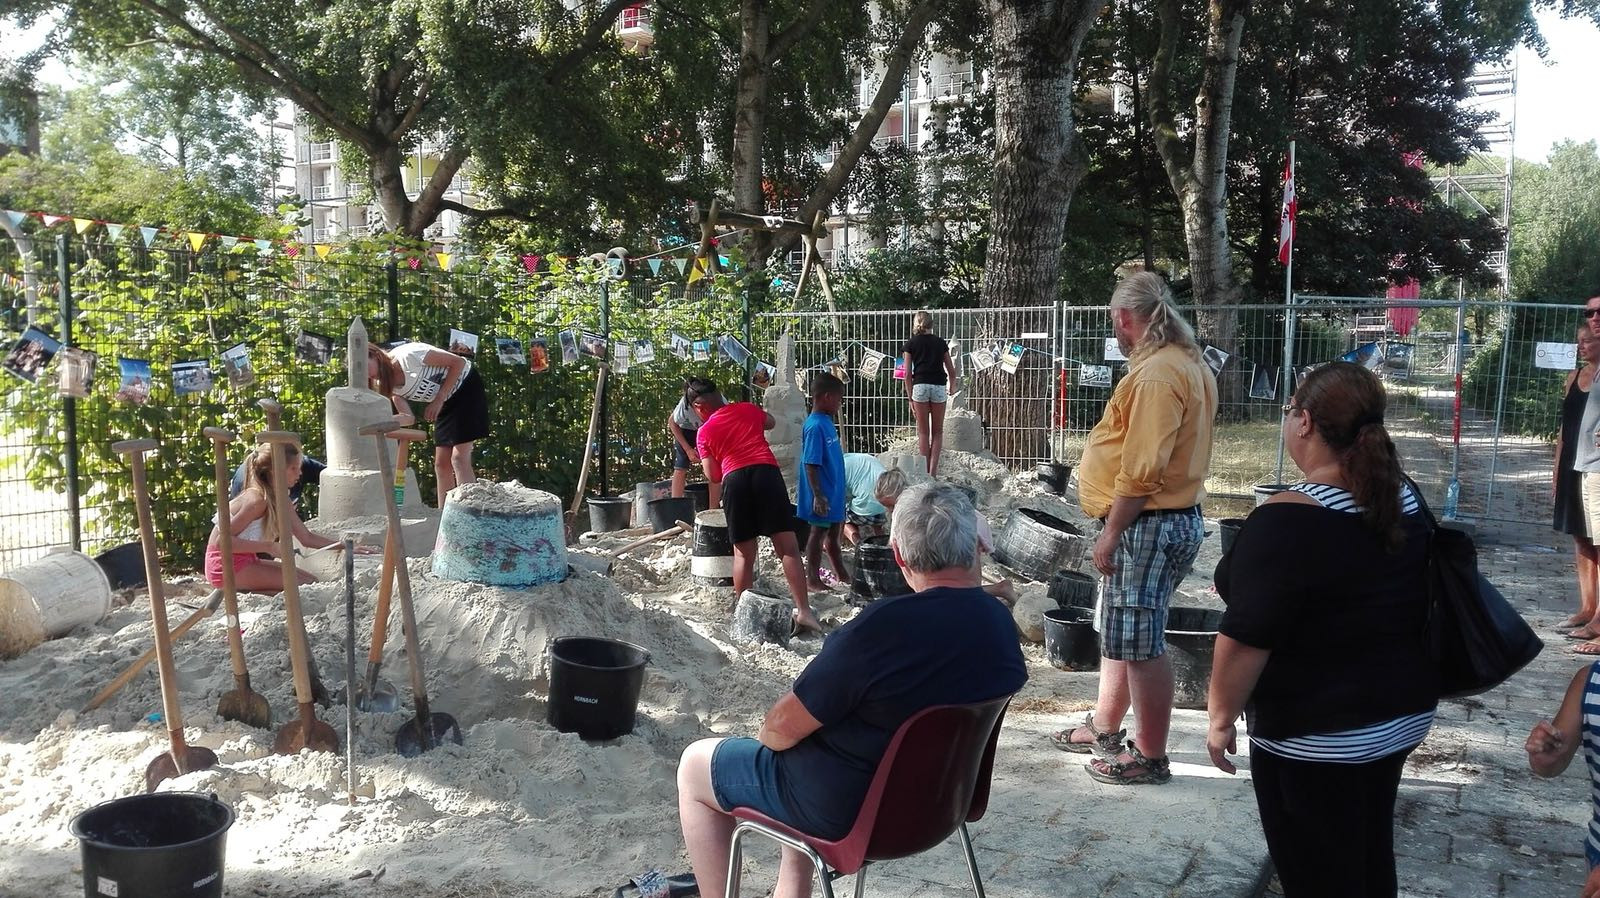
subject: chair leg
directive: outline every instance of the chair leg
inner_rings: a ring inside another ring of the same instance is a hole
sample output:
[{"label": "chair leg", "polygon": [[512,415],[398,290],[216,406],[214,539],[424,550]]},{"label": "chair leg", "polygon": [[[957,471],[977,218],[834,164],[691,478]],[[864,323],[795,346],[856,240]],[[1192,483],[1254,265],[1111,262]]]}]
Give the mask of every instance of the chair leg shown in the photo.
[{"label": "chair leg", "polygon": [[962,821],[958,828],[969,872],[977,898],[986,898],[978,869],[970,835],[966,823]]},{"label": "chair leg", "polygon": [[863,865],[855,875],[855,898],[863,898],[865,890],[865,883],[867,871],[867,865]]},{"label": "chair leg", "polygon": [[[824,898],[835,898],[827,864],[812,846],[749,821],[742,821],[736,826],[731,839],[727,885],[724,898],[738,898],[742,868],[742,838],[746,833],[751,832],[761,835],[804,854],[813,867],[814,873],[819,877]],[[861,881],[858,877],[857,898],[861,895]]]},{"label": "chair leg", "polygon": [[[745,832],[744,828],[736,827],[731,839],[729,859],[724,898],[738,898],[740,890],[740,883],[742,875],[742,839]],[[705,896],[705,898],[714,898],[714,896]]]}]

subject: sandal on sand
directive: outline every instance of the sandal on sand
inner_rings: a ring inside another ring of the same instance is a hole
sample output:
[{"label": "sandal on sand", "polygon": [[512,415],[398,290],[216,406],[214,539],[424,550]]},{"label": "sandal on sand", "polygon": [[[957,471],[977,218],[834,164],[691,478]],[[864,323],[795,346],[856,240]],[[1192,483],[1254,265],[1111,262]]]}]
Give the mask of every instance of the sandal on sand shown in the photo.
[{"label": "sandal on sand", "polygon": [[632,878],[628,884],[617,888],[614,893],[614,898],[680,898],[699,894],[697,883],[692,873],[669,876],[659,869],[651,869],[640,875]]},{"label": "sandal on sand", "polygon": [[[1125,747],[1132,760],[1125,762],[1097,758],[1084,768],[1094,780],[1105,783],[1119,785],[1133,785],[1160,784],[1169,781],[1171,777],[1169,757],[1152,759],[1145,756],[1131,740]],[[1142,771],[1129,776],[1128,771],[1135,769]]]},{"label": "sandal on sand", "polygon": [[[1083,724],[1054,733],[1050,737],[1051,743],[1060,750],[1075,753],[1094,753],[1098,758],[1113,759],[1122,750],[1127,731],[1123,729],[1114,733],[1097,731],[1094,726],[1094,712],[1086,713]],[[1080,729],[1086,729],[1092,737],[1092,742],[1076,742],[1071,737]]]}]

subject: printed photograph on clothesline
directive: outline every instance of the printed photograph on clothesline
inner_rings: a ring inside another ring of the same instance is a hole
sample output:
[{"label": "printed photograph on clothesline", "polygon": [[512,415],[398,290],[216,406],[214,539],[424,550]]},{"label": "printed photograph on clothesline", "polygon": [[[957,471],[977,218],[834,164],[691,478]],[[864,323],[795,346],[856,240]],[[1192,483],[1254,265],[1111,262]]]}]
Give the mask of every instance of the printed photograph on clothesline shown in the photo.
[{"label": "printed photograph on clothesline", "polygon": [[1015,374],[1021,365],[1025,349],[1021,343],[1012,343],[1005,353],[1001,363],[1002,370],[1008,374]]},{"label": "printed photograph on clothesline", "polygon": [[303,330],[298,331],[295,341],[295,356],[301,360],[314,365],[328,365],[332,358],[334,342],[331,337],[319,333]]},{"label": "printed photograph on clothesline", "polygon": [[1312,371],[1321,366],[1319,362],[1303,366],[1296,374],[1296,386],[1297,388],[1304,383],[1305,379],[1309,376]]},{"label": "printed photograph on clothesline", "polygon": [[1203,348],[1202,356],[1204,361],[1215,377],[1219,376],[1231,357],[1228,353],[1215,346],[1207,345]]},{"label": "printed photograph on clothesline", "polygon": [[1116,337],[1108,337],[1104,339],[1103,359],[1106,361],[1127,361],[1127,356],[1123,353]]},{"label": "printed photograph on clothesline", "polygon": [[776,368],[768,363],[758,362],[752,372],[752,385],[762,389],[768,389],[775,381],[777,374]]},{"label": "printed photograph on clothesline", "polygon": [[1376,370],[1383,364],[1383,358],[1379,350],[1379,343],[1374,341],[1362,344],[1340,356],[1339,360],[1363,365],[1370,370]]},{"label": "printed photograph on clothesline", "polygon": [[175,394],[180,396],[208,392],[213,388],[213,377],[209,361],[201,359],[181,361],[173,364],[171,373]]},{"label": "printed photograph on clothesline", "polygon": [[528,363],[521,339],[514,338],[496,337],[495,342],[497,359],[501,364],[518,366]]},{"label": "printed photograph on clothesline", "polygon": [[250,357],[250,348],[247,342],[239,342],[230,347],[221,354],[223,369],[230,387],[237,389],[253,384],[256,379]]},{"label": "printed photograph on clothesline", "polygon": [[825,370],[837,378],[843,383],[849,383],[850,379],[849,373],[845,365],[841,362],[834,362],[825,366]]},{"label": "printed photograph on clothesline", "polygon": [[869,350],[864,353],[859,370],[862,377],[869,380],[875,379],[880,372],[881,365],[889,357],[882,353]]},{"label": "printed photograph on clothesline", "polygon": [[671,352],[680,359],[687,360],[690,358],[692,350],[692,343],[689,339],[678,333],[674,332],[669,335],[669,347]]},{"label": "printed photograph on clothesline", "polygon": [[619,340],[612,345],[612,372],[618,374],[626,374],[630,367],[630,345],[627,341]]},{"label": "printed photograph on clothesline", "polygon": [[73,347],[63,347],[57,355],[58,395],[78,399],[88,398],[99,356],[94,352]]},{"label": "printed photograph on clothesline", "polygon": [[956,372],[957,377],[959,378],[963,370],[964,355],[961,351],[961,345],[960,341],[950,341],[948,345],[948,353]]},{"label": "printed photograph on clothesline", "polygon": [[1256,365],[1249,394],[1251,398],[1270,400],[1275,400],[1277,395],[1277,381],[1279,368],[1273,366],[1261,365]]},{"label": "printed photograph on clothesline", "polygon": [[558,340],[561,351],[561,360],[563,364],[571,364],[578,361],[579,353],[576,333],[571,330],[563,330],[558,333]]},{"label": "printed photograph on clothesline", "polygon": [[994,355],[988,348],[980,348],[970,353],[974,370],[978,372],[986,371],[991,368],[997,363]]},{"label": "printed photograph on clothesline", "polygon": [[743,366],[749,358],[750,354],[746,347],[735,337],[731,335],[722,335],[719,340],[719,346],[724,355],[736,365]]},{"label": "printed photograph on clothesline", "polygon": [[1112,384],[1112,367],[1103,365],[1094,365],[1082,364],[1079,370],[1079,387],[1110,388]]},{"label": "printed photograph on clothesline", "polygon": [[580,353],[602,360],[607,359],[608,342],[602,335],[584,330],[579,337],[578,345]]},{"label": "printed photograph on clothesline", "polygon": [[631,353],[631,360],[633,365],[641,365],[648,364],[654,361],[656,357],[656,352],[653,341],[642,339],[633,341]]},{"label": "printed photograph on clothesline", "polygon": [[710,339],[701,339],[692,341],[692,349],[691,356],[694,361],[706,361],[710,359],[712,343]]},{"label": "printed photograph on clothesline", "polygon": [[29,326],[0,363],[0,367],[25,381],[36,383],[50,361],[61,348],[61,343],[35,327]]},{"label": "printed photograph on clothesline", "polygon": [[152,384],[151,365],[148,360],[125,358],[119,358],[120,384],[117,392],[114,397],[117,401],[135,405],[145,405],[149,400]]},{"label": "printed photograph on clothesline", "polygon": [[453,328],[449,332],[449,350],[456,354],[470,359],[475,357],[479,346],[479,335]]},{"label": "printed photograph on clothesline", "polygon": [[895,360],[893,368],[893,378],[897,380],[905,380],[906,376],[906,363],[904,357]]},{"label": "printed photograph on clothesline", "polygon": [[546,339],[536,338],[531,340],[528,349],[529,368],[532,373],[542,373],[548,370],[550,363],[549,352]]}]

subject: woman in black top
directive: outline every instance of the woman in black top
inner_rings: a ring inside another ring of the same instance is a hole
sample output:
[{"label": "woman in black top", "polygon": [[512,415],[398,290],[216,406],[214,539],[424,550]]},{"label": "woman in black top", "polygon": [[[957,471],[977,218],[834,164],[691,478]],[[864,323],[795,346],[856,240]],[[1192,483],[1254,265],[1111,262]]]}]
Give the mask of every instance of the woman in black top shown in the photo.
[{"label": "woman in black top", "polygon": [[[1588,532],[1587,520],[1583,508],[1581,490],[1582,475],[1574,467],[1579,427],[1600,354],[1600,340],[1593,337],[1586,323],[1578,326],[1577,349],[1581,367],[1568,375],[1564,389],[1553,479],[1553,527],[1557,532],[1571,535],[1574,540],[1580,599],[1580,609],[1563,622],[1562,628],[1576,628],[1568,635],[1578,639],[1594,639],[1600,635],[1600,622],[1595,621],[1597,606],[1597,585],[1600,581],[1600,553]],[[1600,644],[1595,644],[1592,650],[1580,645],[1579,652],[1600,654]]]},{"label": "woman in black top", "polygon": [[946,405],[950,394],[956,392],[956,372],[946,341],[932,333],[932,317],[927,311],[918,311],[914,316],[913,335],[904,345],[901,352],[905,370],[904,385],[912,408],[918,440],[918,454],[926,458],[929,474],[936,477],[942,445],[942,434]]},{"label": "woman in black top", "polygon": [[1268,847],[1287,897],[1397,895],[1393,841],[1393,809],[1404,760],[1431,728],[1438,691],[1437,676],[1422,641],[1428,607],[1425,574],[1427,531],[1416,496],[1403,483],[1396,453],[1383,421],[1386,398],[1377,376],[1358,364],[1332,363],[1311,372],[1284,410],[1284,444],[1307,481],[1273,497],[1252,512],[1216,572],[1215,585],[1227,606],[1217,640],[1208,701],[1208,749],[1215,766],[1232,774],[1237,719],[1242,711],[1248,719],[1252,779]]}]

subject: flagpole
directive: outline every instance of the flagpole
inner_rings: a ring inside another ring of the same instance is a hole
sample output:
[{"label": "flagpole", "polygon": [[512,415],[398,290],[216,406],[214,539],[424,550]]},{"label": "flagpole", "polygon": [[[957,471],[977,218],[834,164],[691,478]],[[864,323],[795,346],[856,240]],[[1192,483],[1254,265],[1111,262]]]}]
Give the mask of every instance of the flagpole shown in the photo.
[{"label": "flagpole", "polygon": [[[1295,333],[1295,315],[1293,306],[1292,275],[1294,244],[1292,218],[1291,221],[1288,256],[1285,266],[1285,338],[1283,356],[1283,383],[1282,396],[1288,405],[1294,382],[1294,363],[1293,348]],[[1281,425],[1279,431],[1275,482],[1281,485],[1284,481],[1285,435]],[[1288,147],[1288,163],[1287,168],[1289,183],[1294,184],[1296,142],[1291,138]],[[1296,184],[1295,193],[1297,198],[1298,189]]]}]

